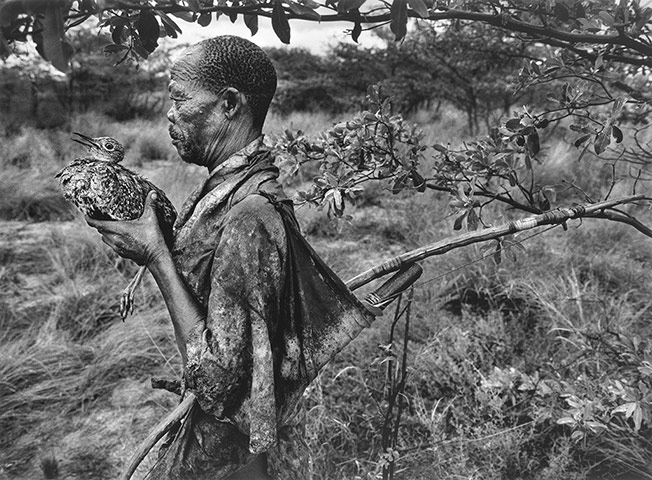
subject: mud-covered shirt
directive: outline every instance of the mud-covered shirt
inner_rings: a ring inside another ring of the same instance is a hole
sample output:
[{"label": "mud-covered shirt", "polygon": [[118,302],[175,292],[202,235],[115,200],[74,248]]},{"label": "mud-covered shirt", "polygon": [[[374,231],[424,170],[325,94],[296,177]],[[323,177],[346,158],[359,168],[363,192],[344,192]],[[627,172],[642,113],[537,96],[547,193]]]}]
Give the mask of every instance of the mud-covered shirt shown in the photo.
[{"label": "mud-covered shirt", "polygon": [[248,452],[229,453],[233,462],[243,461],[246,453],[255,454],[267,451],[276,444],[278,431],[292,414],[305,388],[329,359],[371,321],[372,317],[308,245],[299,233],[290,202],[286,200],[277,181],[278,171],[259,139],[223,163],[187,200],[175,224],[175,242],[172,251],[176,267],[205,313],[205,321],[192,331],[188,340],[184,388],[196,395],[199,409],[194,408],[193,421],[186,421],[182,430],[196,429],[192,434],[177,434],[169,450],[171,466],[202,450],[207,458],[226,451],[217,441],[225,424],[235,426],[248,442]]}]

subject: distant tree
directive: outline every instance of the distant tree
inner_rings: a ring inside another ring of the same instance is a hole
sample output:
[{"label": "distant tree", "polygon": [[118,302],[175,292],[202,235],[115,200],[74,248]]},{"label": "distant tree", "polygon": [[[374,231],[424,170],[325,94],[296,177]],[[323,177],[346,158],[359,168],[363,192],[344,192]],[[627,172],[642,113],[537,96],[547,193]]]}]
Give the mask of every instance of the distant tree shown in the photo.
[{"label": "distant tree", "polygon": [[[217,16],[225,13],[234,21],[240,14],[253,34],[257,33],[259,16],[270,17],[274,31],[285,44],[290,42],[291,32],[290,19],[300,19],[317,22],[351,21],[351,37],[356,41],[365,29],[388,24],[397,41],[406,38],[408,18],[417,18],[438,23],[438,30],[446,30],[449,36],[462,23],[495,27],[505,34],[533,45],[548,45],[551,53],[534,58],[519,79],[520,87],[548,85],[560,78],[568,80],[564,92],[558,90],[557,105],[550,112],[567,112],[563,116],[586,116],[583,109],[609,104],[620,113],[621,97],[646,106],[645,95],[629,82],[634,76],[646,74],[652,64],[651,8],[642,6],[638,0],[623,0],[617,3],[607,0],[540,0],[506,3],[496,0],[465,1],[453,0],[397,0],[379,5],[366,4],[366,0],[329,0],[323,5],[313,0],[262,1],[216,0],[153,1],[147,0],[1,0],[0,5],[0,57],[11,55],[9,43],[33,40],[40,54],[60,70],[67,70],[72,49],[65,32],[80,26],[92,17],[98,17],[111,34],[112,43],[104,47],[105,53],[117,55],[119,64],[129,58],[147,58],[158,48],[160,36],[177,37],[181,30],[171,15],[206,26]],[[581,131],[600,153],[613,130],[614,121],[597,120],[597,124]],[[474,107],[472,100],[467,108],[471,112]],[[562,117],[553,116],[547,121],[555,121]]]},{"label": "distant tree", "polygon": [[532,59],[536,50],[541,51],[541,47],[518,41],[496,28],[482,24],[462,24],[458,22],[446,29],[438,29],[425,22],[418,22],[401,42],[395,42],[393,34],[387,29],[378,29],[373,32],[384,41],[384,46],[363,49],[342,43],[330,53],[345,67],[336,72],[346,85],[354,86],[360,95],[370,84],[382,84],[398,111],[409,113],[434,102],[447,102],[467,114],[469,133],[478,132],[481,117],[488,124],[490,113],[499,110],[507,114],[512,105],[525,97],[529,92],[522,91],[517,94],[512,86],[515,82],[516,72],[524,59]]},{"label": "distant tree", "polygon": [[102,47],[111,41],[108,35],[86,28],[75,30],[70,37],[71,44],[74,49],[68,79],[68,84],[70,95],[70,110],[85,111],[91,109],[102,112],[118,120],[124,120],[136,117],[149,117],[160,114],[163,110],[167,97],[165,93],[166,75],[170,62],[169,57],[164,50],[155,52],[149,62],[141,65],[128,60],[115,66]]},{"label": "distant tree", "polygon": [[542,49],[536,45],[521,41],[492,26],[480,23],[470,23],[454,22],[449,28],[439,31],[430,24],[420,21],[408,48],[404,49],[404,55],[414,55],[416,64],[427,65],[432,73],[432,98],[449,102],[467,114],[469,131],[472,135],[478,131],[481,118],[489,125],[489,114],[498,110],[507,115],[512,106],[523,98],[527,92],[516,92],[513,87],[518,70],[525,58],[529,60],[541,57]]},{"label": "distant tree", "polygon": [[[652,9],[637,0],[478,0],[396,0],[378,3],[361,0],[328,0],[323,4],[310,0],[51,0],[0,0],[0,55],[10,55],[9,43],[32,40],[41,54],[60,70],[67,70],[71,51],[65,32],[97,16],[113,41],[103,49],[119,62],[152,56],[162,36],[176,37],[180,31],[172,16],[207,26],[217,15],[241,16],[254,35],[259,17],[270,17],[274,31],[285,44],[290,42],[292,18],[318,22],[349,21],[354,41],[366,30],[388,24],[396,42],[404,39],[417,53],[410,57],[395,44],[380,54],[392,55],[387,79],[397,72],[402,79],[397,89],[408,108],[425,98],[445,98],[467,111],[472,129],[479,123],[478,115],[495,107],[508,109],[502,83],[510,79],[519,93],[531,88],[544,93],[531,105],[512,109],[489,130],[488,134],[458,146],[445,141],[425,145],[422,133],[391,108],[391,101],[377,88],[369,88],[369,108],[313,139],[300,132],[289,132],[276,143],[277,153],[295,160],[297,170],[306,162],[317,162],[320,171],[311,188],[300,194],[300,200],[326,207],[333,216],[341,216],[368,182],[384,181],[393,193],[436,191],[448,195],[455,217],[454,230],[468,229],[468,233],[405,253],[356,277],[347,284],[352,289],[432,255],[474,243],[492,241],[494,259],[499,262],[506,244],[514,244],[513,233],[544,225],[562,225],[570,219],[591,218],[627,224],[652,239],[652,230],[636,216],[652,197],[640,191],[652,160],[648,118],[651,112],[650,71],[652,64]],[[575,150],[577,161],[593,157],[598,164],[579,164],[586,169],[607,171],[592,191],[582,189],[573,179],[549,184],[543,164],[545,133],[552,125],[569,125],[565,141]],[[633,438],[652,427],[650,367],[647,357],[638,370],[646,376],[627,385],[635,402],[623,395],[609,414],[624,413],[625,420],[634,415],[634,427],[625,433]],[[556,418],[553,429],[566,424],[580,440],[590,433],[580,430],[588,408],[575,401],[572,419]],[[410,17],[429,22],[437,28],[421,31],[421,40],[412,40],[407,28]],[[629,178],[627,198],[612,199],[617,182]],[[383,478],[392,478],[395,458],[389,455],[383,468]],[[491,205],[504,207],[500,212],[512,221],[499,226]],[[345,54],[368,66],[368,61],[342,49]],[[612,459],[622,468],[629,468],[626,460]],[[436,59],[437,69],[420,68]],[[514,68],[509,76],[496,63]]]},{"label": "distant tree", "polygon": [[333,73],[333,66],[331,60],[302,48],[286,49],[271,48],[266,51],[277,68],[278,76],[278,87],[272,104],[276,110],[284,114],[294,111],[312,111],[341,112],[350,108],[345,93],[341,91],[342,84]]}]

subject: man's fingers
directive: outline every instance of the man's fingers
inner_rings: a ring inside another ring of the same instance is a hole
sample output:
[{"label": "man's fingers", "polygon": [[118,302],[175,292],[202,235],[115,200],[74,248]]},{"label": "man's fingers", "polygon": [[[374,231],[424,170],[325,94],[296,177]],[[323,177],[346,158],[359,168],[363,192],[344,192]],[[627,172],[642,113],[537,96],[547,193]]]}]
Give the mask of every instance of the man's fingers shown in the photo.
[{"label": "man's fingers", "polygon": [[85,215],[85,220],[88,225],[95,228],[99,230],[106,222],[106,221],[94,219],[87,215]]},{"label": "man's fingers", "polygon": [[101,238],[102,242],[104,243],[110,247],[115,250],[116,248],[116,246],[114,242],[110,240],[107,236],[103,235]]},{"label": "man's fingers", "polygon": [[156,202],[158,198],[158,194],[155,190],[151,190],[148,194],[146,198],[143,214],[144,217],[146,215],[151,216],[156,214]]}]

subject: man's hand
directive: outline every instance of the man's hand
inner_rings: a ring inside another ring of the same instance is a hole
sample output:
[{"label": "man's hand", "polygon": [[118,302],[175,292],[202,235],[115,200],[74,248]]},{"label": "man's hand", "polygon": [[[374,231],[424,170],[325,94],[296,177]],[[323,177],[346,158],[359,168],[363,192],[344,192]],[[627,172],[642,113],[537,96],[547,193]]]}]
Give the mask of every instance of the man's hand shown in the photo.
[{"label": "man's hand", "polygon": [[143,213],[140,218],[134,220],[120,221],[108,221],[96,220],[86,216],[86,222],[92,227],[96,228],[102,236],[102,241],[122,257],[130,259],[142,266],[149,263],[168,249],[159,226],[155,204],[156,192],[150,191],[146,199]]}]

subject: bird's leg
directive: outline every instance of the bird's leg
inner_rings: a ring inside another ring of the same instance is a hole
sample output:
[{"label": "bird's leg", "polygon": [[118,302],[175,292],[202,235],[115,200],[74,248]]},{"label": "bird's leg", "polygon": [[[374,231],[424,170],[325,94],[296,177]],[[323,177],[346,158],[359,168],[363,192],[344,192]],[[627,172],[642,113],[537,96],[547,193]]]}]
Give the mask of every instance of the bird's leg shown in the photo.
[{"label": "bird's leg", "polygon": [[134,297],[135,291],[137,287],[141,281],[147,267],[146,264],[140,267],[135,277],[130,281],[128,285],[124,290],[122,294],[120,305],[120,315],[123,321],[129,314],[133,314],[134,306]]}]

